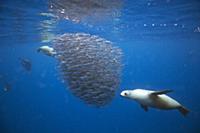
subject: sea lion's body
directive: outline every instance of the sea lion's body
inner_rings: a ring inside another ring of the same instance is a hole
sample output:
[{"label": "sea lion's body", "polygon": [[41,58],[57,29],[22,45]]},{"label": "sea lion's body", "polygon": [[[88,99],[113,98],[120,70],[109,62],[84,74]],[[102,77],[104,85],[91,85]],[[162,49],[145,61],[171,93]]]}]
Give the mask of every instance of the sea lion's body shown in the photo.
[{"label": "sea lion's body", "polygon": [[183,106],[178,102],[172,98],[165,94],[171,92],[171,90],[155,91],[140,89],[136,89],[134,90],[126,90],[121,92],[121,96],[129,98],[134,100],[138,102],[145,111],[148,111],[148,107],[151,107],[166,110],[174,109],[178,109],[183,115],[186,115],[189,111]]},{"label": "sea lion's body", "polygon": [[38,52],[42,52],[46,55],[50,56],[54,56],[56,54],[55,50],[51,47],[44,45],[46,46],[42,46],[37,49]]}]

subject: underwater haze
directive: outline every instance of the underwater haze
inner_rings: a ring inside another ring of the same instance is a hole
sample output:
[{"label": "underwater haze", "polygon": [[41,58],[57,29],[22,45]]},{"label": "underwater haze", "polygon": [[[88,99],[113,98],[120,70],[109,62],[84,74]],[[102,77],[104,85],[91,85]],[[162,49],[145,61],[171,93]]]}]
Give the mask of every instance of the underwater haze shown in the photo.
[{"label": "underwater haze", "polygon": [[[0,133],[200,133],[200,51],[200,0],[0,0]],[[178,101],[191,111],[185,118],[178,110],[161,110],[150,107],[147,113],[135,101],[121,97],[120,94],[123,90],[140,88],[150,90],[164,90],[169,89],[174,91],[167,94]],[[56,48],[56,56],[48,56],[41,52],[38,52],[38,48],[45,45]]]}]

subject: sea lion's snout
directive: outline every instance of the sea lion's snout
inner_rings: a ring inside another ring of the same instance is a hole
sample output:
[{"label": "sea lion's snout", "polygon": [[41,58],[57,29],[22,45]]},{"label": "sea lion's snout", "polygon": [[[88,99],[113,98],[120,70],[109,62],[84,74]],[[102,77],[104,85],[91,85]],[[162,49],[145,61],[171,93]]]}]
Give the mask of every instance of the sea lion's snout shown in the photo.
[{"label": "sea lion's snout", "polygon": [[39,47],[37,50],[37,52],[41,52],[41,48]]},{"label": "sea lion's snout", "polygon": [[119,94],[123,97],[127,97],[129,93],[127,92],[129,91],[123,91]]},{"label": "sea lion's snout", "polygon": [[122,93],[121,91],[120,96],[124,96],[123,91]]}]

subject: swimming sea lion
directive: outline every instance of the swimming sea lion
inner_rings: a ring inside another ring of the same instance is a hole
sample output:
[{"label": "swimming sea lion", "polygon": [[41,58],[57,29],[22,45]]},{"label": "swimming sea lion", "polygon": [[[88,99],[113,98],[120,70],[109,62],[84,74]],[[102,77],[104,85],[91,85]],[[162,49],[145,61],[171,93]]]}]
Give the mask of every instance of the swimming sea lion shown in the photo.
[{"label": "swimming sea lion", "polygon": [[32,67],[32,65],[31,60],[24,58],[19,58],[20,60],[20,62],[23,68],[27,71],[31,71]]},{"label": "swimming sea lion", "polygon": [[166,110],[174,109],[178,109],[180,112],[181,113],[185,116],[189,113],[189,110],[183,106],[178,102],[170,97],[166,95],[168,93],[173,91],[171,90],[166,90],[156,91],[141,89],[136,89],[134,90],[126,90],[122,91],[120,95],[124,97],[126,97],[134,100],[140,104],[142,108],[146,111],[148,111],[148,107],[151,107]]},{"label": "swimming sea lion", "polygon": [[41,52],[49,56],[54,56],[56,54],[55,50],[51,47],[44,45],[46,46],[42,46],[37,49],[37,52]]}]

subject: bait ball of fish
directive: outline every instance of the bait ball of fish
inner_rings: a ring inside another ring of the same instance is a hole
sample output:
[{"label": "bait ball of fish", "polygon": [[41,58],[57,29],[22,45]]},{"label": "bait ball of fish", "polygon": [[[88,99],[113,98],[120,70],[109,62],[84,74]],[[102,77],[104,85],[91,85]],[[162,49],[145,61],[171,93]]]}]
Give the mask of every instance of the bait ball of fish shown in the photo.
[{"label": "bait ball of fish", "polygon": [[103,106],[107,104],[111,101],[114,96],[116,91],[119,86],[120,80],[121,66],[121,59],[122,53],[120,49],[114,46],[113,47],[111,42],[97,36],[81,33],[75,34],[65,34],[58,37],[53,41],[53,47],[57,53],[55,57],[58,59],[58,68],[62,77],[64,81],[75,96],[86,102],[88,104],[96,106]]}]

